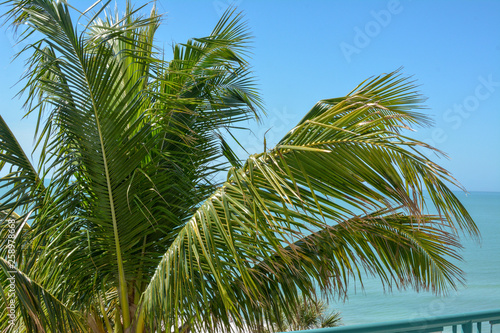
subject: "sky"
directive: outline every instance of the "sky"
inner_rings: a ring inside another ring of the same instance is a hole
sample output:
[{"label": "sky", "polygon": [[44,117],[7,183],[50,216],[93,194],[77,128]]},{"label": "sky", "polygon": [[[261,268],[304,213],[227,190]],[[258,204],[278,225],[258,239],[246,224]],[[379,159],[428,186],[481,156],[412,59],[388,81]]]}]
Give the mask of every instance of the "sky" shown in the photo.
[{"label": "sky", "polygon": [[[260,124],[248,123],[253,132],[238,133],[240,141],[250,153],[262,152],[264,134],[269,148],[288,132],[318,100],[343,96],[364,80],[372,76],[390,72],[402,67],[402,72],[416,79],[422,94],[428,97],[426,113],[436,122],[432,128],[418,130],[411,135],[447,153],[449,159],[435,159],[442,165],[469,191],[500,191],[500,1],[415,1],[404,0],[376,1],[325,1],[196,0],[157,0],[158,9],[166,15],[157,35],[157,43],[169,50],[172,44],[185,42],[188,38],[208,36],[227,6],[233,5],[244,14],[254,38],[250,61],[264,101],[267,115]],[[24,45],[16,45],[11,31],[4,26],[0,34],[0,61],[2,72],[0,83],[1,113],[25,149],[31,151],[36,118],[31,116],[23,120],[22,99],[14,97],[22,85],[15,85],[24,71],[22,59],[13,60],[13,55]],[[83,10],[94,1],[69,1]],[[147,1],[135,1],[138,6]]]}]

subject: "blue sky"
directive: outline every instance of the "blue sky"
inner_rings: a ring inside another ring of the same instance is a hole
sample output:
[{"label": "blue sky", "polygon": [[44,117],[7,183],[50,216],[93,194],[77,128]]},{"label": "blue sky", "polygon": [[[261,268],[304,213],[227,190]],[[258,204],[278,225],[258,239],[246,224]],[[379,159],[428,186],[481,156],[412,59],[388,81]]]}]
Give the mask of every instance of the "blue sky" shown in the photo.
[{"label": "blue sky", "polygon": [[[263,137],[265,133],[268,147],[279,140],[320,99],[343,96],[367,77],[392,71],[403,66],[403,72],[417,79],[422,93],[428,97],[426,112],[435,119],[435,127],[428,129],[420,129],[412,135],[446,152],[451,159],[439,161],[470,191],[500,191],[500,1],[295,1],[220,0],[208,1],[185,0],[181,1],[157,0],[159,10],[166,13],[164,22],[157,36],[158,42],[168,49],[174,42],[182,42],[191,37],[200,37],[208,35],[227,6],[234,3],[243,11],[254,36],[251,64],[257,77],[268,115],[260,126],[251,123],[252,133],[240,133],[241,142],[247,146],[250,153],[260,152],[263,148]],[[10,32],[3,27],[0,37],[0,56],[2,72],[0,95],[3,105],[0,112],[27,149],[32,145],[35,117],[20,121],[22,100],[13,97],[21,86],[13,86],[24,70],[22,60],[11,61],[16,49]],[[82,9],[93,1],[71,1]]]}]

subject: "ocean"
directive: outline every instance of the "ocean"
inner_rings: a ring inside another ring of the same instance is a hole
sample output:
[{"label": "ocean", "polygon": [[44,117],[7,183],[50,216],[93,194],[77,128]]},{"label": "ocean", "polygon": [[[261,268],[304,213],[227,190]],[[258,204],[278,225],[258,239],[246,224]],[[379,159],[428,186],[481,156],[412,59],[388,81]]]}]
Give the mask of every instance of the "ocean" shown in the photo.
[{"label": "ocean", "polygon": [[[500,309],[500,192],[473,192],[466,194],[461,192],[456,193],[479,227],[482,237],[480,242],[462,238],[462,244],[465,248],[460,252],[464,259],[458,266],[465,272],[466,285],[455,291],[451,291],[445,296],[437,296],[429,292],[401,291],[384,292],[380,282],[374,278],[367,278],[364,282],[364,292],[357,284],[350,287],[348,294],[348,300],[344,303],[331,303],[331,308],[340,311],[343,318],[343,325],[362,324],[422,318],[488,310]],[[494,326],[493,332],[500,332],[500,324]]]}]

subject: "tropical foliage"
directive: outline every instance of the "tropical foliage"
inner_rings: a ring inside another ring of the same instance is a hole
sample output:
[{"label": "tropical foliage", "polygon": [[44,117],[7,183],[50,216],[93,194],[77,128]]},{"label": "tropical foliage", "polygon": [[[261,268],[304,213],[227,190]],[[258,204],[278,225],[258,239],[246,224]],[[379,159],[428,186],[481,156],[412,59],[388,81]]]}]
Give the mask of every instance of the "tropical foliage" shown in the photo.
[{"label": "tropical foliage", "polygon": [[293,316],[288,316],[281,312],[281,317],[271,320],[262,331],[266,332],[277,331],[282,332],[314,329],[319,328],[335,327],[341,325],[341,317],[339,312],[329,311],[327,302],[320,299],[307,299],[305,296],[294,310]]},{"label": "tropical foliage", "polygon": [[[426,157],[425,151],[439,151],[405,135],[410,127],[430,125],[429,117],[419,112],[423,102],[412,81],[396,72],[368,79],[344,97],[321,100],[272,148],[239,161],[228,140],[240,122],[259,117],[262,107],[247,59],[250,36],[239,14],[227,11],[209,36],[174,45],[171,60],[153,43],[161,17],[154,8],[146,17],[129,5],[123,15],[110,14],[100,2],[82,13],[60,0],[9,0],[7,18],[26,37],[38,39],[22,51],[28,62],[24,79],[25,113],[39,118],[34,146],[41,153],[38,167],[33,164],[4,120],[0,118],[0,157],[3,174],[0,185],[4,191],[0,207],[6,217],[16,218],[15,268],[7,263],[7,237],[0,237],[0,279],[3,289],[0,310],[0,331],[7,332],[169,332],[173,330],[198,330],[226,331],[233,327],[262,328],[282,314],[291,319],[305,295],[312,300],[316,294],[343,296],[350,281],[361,279],[364,271],[378,276],[386,287],[423,289],[441,293],[463,281],[461,271],[456,265],[459,232],[477,235],[477,227],[448,186],[456,183],[447,171]],[[9,271],[15,269],[15,321],[10,327],[7,312]],[[434,206],[440,214],[428,215],[426,207]]]}]

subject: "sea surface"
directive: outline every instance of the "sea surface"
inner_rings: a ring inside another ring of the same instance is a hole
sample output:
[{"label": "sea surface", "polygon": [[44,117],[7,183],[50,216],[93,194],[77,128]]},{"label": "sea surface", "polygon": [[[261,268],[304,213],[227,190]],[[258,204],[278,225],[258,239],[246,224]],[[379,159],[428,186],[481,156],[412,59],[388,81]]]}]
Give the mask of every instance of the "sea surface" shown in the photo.
[{"label": "sea surface", "polygon": [[[331,308],[341,311],[344,325],[361,324],[423,318],[488,310],[500,309],[500,192],[472,192],[467,194],[459,192],[455,193],[466,207],[480,229],[481,235],[481,242],[462,238],[462,244],[465,248],[460,252],[465,260],[457,265],[465,272],[466,285],[455,291],[449,292],[447,296],[437,296],[429,292],[401,291],[384,292],[380,282],[373,278],[365,278],[363,292],[359,286],[352,285],[348,293],[348,300],[344,303],[339,302],[331,304]],[[490,325],[483,325],[483,331],[490,332]],[[500,332],[500,324],[494,326],[493,332]]]}]

